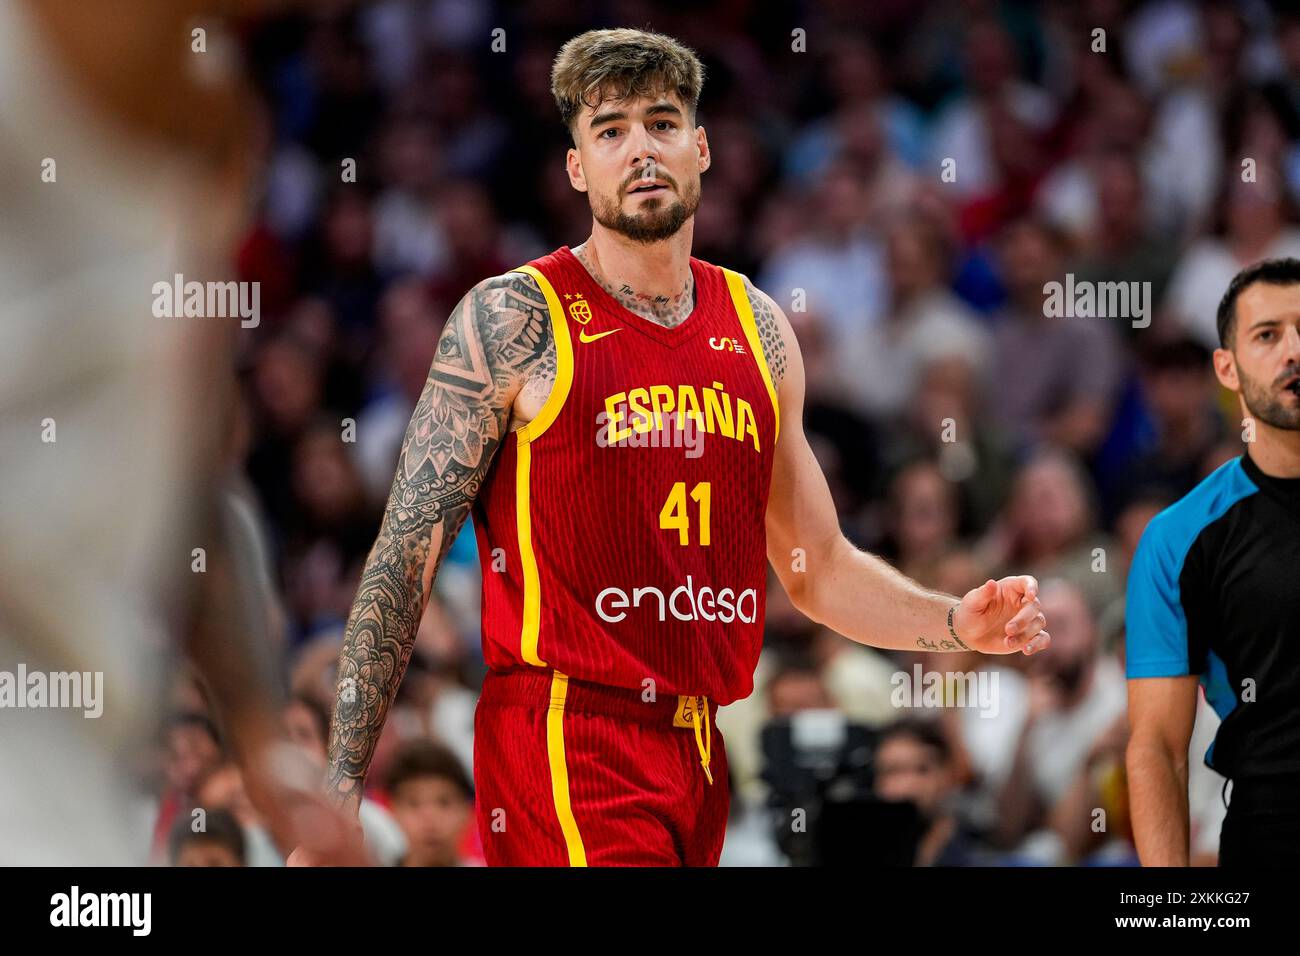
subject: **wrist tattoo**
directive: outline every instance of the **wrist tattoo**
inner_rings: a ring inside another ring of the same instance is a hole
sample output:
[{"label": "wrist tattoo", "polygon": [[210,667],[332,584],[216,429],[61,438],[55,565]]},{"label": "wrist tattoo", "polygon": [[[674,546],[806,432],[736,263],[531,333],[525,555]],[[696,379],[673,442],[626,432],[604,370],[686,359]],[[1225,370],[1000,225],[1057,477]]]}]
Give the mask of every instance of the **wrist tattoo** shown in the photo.
[{"label": "wrist tattoo", "polygon": [[960,638],[956,633],[954,627],[954,614],[959,604],[955,604],[948,610],[947,621],[947,626],[950,635],[960,648],[967,651],[971,650]]},{"label": "wrist tattoo", "polygon": [[925,650],[935,652],[953,652],[964,649],[971,650],[959,642],[955,643],[951,640],[945,638],[938,641],[930,640],[923,637],[918,637],[917,642],[917,646]]}]

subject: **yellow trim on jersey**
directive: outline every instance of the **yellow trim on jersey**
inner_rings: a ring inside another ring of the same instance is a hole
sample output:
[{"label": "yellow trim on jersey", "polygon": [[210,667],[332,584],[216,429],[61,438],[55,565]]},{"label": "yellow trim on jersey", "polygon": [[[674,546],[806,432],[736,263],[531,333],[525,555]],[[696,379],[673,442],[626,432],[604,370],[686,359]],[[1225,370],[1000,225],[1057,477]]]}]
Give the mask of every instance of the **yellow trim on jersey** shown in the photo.
[{"label": "yellow trim on jersey", "polygon": [[587,865],[585,850],[577,824],[572,811],[564,743],[563,718],[569,677],[556,671],[553,675],[547,717],[547,745],[555,807],[566,844],[570,866],[583,867]]},{"label": "yellow trim on jersey", "polygon": [[779,436],[779,428],[780,420],[778,399],[762,345],[758,335],[752,307],[745,289],[745,280],[743,276],[731,270],[723,269],[735,309],[750,348],[768,391],[774,414],[774,439]]},{"label": "yellow trim on jersey", "polygon": [[547,302],[556,356],[556,376],[551,391],[538,414],[532,421],[517,430],[516,515],[517,534],[522,566],[524,591],[520,644],[521,658],[529,665],[548,666],[538,655],[540,620],[540,579],[536,557],[532,547],[530,508],[530,483],[531,443],[549,428],[561,411],[571,387],[573,375],[573,356],[568,326],[558,297],[548,279],[535,266],[525,265],[514,271],[526,273],[534,278]]},{"label": "yellow trim on jersey", "polygon": [[524,586],[520,648],[521,657],[526,663],[544,667],[548,665],[538,655],[540,616],[540,582],[537,562],[532,547],[530,509],[529,499],[531,446],[527,441],[520,441],[517,447],[516,496],[516,519],[518,542],[522,565]]},{"label": "yellow trim on jersey", "polygon": [[521,446],[539,437],[557,418],[568,396],[573,378],[573,353],[568,325],[559,299],[548,279],[536,267],[525,265],[514,271],[527,273],[536,280],[548,304],[557,361],[556,377],[550,393],[542,408],[533,420],[516,431]]}]

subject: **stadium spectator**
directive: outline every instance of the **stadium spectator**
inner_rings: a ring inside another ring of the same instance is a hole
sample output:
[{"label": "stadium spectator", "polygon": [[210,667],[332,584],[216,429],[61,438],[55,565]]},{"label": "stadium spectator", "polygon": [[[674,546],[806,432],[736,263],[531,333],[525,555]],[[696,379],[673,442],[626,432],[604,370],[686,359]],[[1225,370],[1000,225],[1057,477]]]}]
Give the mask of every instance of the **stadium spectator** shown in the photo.
[{"label": "stadium spectator", "polygon": [[917,806],[926,827],[917,848],[916,866],[973,866],[979,863],[977,844],[965,832],[955,812],[955,798],[960,783],[950,745],[942,730],[932,721],[909,719],[893,724],[883,732],[876,750],[874,765],[876,795],[884,800],[910,802]]},{"label": "stadium spectator", "polygon": [[225,810],[213,809],[204,813],[201,828],[188,817],[178,820],[173,829],[169,843],[169,863],[175,867],[246,867],[246,843],[243,831],[233,814]]},{"label": "stadium spectator", "polygon": [[473,828],[473,786],[458,758],[448,749],[431,741],[417,741],[405,745],[395,758],[388,772],[386,787],[394,815],[407,839],[407,853],[398,861],[400,866],[416,867],[472,865],[462,854],[462,846],[467,832]]}]

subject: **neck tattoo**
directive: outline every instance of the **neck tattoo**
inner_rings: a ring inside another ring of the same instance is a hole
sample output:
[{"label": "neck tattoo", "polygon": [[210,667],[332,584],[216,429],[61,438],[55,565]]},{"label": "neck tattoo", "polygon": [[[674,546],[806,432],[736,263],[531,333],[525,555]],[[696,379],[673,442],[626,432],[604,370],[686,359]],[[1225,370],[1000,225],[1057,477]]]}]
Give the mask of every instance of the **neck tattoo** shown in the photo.
[{"label": "neck tattoo", "polygon": [[674,328],[686,320],[694,309],[694,287],[693,272],[689,270],[683,289],[675,295],[669,296],[638,292],[625,282],[616,286],[607,281],[596,267],[584,243],[571,250],[578,259],[600,286],[625,308],[634,313],[666,328]]}]

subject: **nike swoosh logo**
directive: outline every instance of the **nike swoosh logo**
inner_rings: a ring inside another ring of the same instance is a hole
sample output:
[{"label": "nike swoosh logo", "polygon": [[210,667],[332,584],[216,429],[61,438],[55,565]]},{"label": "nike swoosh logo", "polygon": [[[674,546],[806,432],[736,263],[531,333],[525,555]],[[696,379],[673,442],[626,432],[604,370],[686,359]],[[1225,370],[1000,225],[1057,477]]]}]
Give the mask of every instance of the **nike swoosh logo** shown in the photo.
[{"label": "nike swoosh logo", "polygon": [[579,334],[579,338],[582,343],[589,343],[606,336],[621,330],[622,327],[590,335],[585,330],[580,330]]}]

